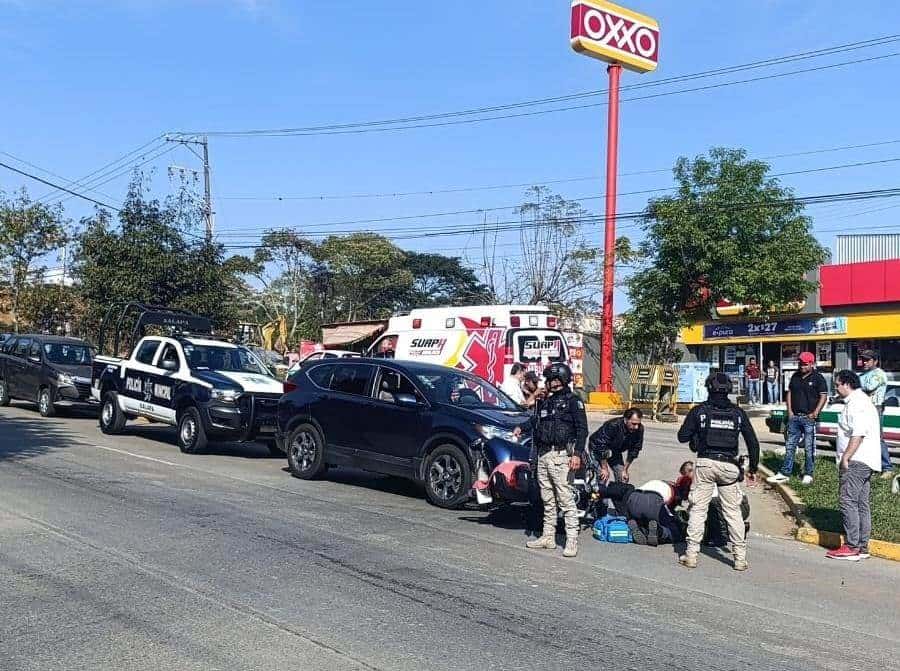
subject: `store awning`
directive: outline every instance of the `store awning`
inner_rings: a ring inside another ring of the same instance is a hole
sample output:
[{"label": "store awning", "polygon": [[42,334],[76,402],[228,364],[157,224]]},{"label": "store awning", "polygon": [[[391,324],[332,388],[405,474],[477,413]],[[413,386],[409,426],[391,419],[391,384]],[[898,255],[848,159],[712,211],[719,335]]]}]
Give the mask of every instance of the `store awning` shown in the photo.
[{"label": "store awning", "polygon": [[375,336],[384,331],[388,325],[383,321],[362,322],[322,325],[322,343],[327,348],[337,348],[354,344]]}]

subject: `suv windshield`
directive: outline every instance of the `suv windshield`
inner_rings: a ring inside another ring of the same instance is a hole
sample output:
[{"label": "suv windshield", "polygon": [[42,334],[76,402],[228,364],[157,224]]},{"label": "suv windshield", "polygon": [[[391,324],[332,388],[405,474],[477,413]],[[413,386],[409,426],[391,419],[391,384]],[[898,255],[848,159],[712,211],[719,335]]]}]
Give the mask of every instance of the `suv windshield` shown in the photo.
[{"label": "suv windshield", "polygon": [[251,373],[269,376],[269,371],[258,359],[255,355],[246,348],[208,345],[196,345],[184,342],[183,347],[185,355],[191,369],[198,370],[208,370]]},{"label": "suv windshield", "polygon": [[479,408],[487,408],[512,411],[520,411],[519,407],[507,396],[501,391],[489,383],[477,377],[453,371],[437,372],[418,373],[416,377],[430,400],[462,407]]},{"label": "suv windshield", "polygon": [[81,345],[58,343],[46,343],[43,347],[47,361],[51,363],[65,365],[90,365],[92,361],[91,351],[88,346]]}]

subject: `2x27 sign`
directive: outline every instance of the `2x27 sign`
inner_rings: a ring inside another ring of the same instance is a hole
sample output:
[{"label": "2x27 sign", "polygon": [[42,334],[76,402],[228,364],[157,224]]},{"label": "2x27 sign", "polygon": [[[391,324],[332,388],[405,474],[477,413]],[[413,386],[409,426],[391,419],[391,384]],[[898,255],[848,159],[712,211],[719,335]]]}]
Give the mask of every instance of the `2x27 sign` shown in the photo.
[{"label": "2x27 sign", "polygon": [[659,25],[654,19],[602,0],[573,0],[571,15],[571,42],[573,49],[581,53],[612,63],[617,63],[628,69],[638,72],[647,72],[657,69],[659,45]]}]

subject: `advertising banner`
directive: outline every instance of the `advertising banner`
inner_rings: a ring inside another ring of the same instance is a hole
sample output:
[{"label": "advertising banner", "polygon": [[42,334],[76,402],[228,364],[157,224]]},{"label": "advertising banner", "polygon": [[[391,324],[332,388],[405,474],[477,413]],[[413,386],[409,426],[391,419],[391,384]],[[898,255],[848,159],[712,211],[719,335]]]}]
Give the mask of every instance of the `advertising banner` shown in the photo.
[{"label": "advertising banner", "polygon": [[704,325],[704,339],[716,339],[750,337],[756,337],[763,338],[775,336],[792,335],[809,336],[845,334],[847,329],[847,321],[845,317],[826,317],[818,319],[803,319],[777,320],[761,322],[729,323],[710,324]]}]

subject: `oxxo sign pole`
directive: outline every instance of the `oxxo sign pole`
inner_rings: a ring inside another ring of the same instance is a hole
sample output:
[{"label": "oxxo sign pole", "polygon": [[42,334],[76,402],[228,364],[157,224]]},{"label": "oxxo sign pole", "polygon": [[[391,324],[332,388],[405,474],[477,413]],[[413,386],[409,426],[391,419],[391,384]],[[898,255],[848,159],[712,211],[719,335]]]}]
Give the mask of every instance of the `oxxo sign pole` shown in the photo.
[{"label": "oxxo sign pole", "polygon": [[576,0],[572,3],[571,18],[571,45],[575,51],[607,62],[609,80],[608,103],[604,254],[603,307],[601,318],[601,340],[600,383],[598,391],[591,394],[591,403],[610,408],[620,406],[621,402],[613,388],[613,343],[616,218],[619,99],[620,78],[623,67],[636,72],[649,72],[657,67],[659,43],[659,25],[654,19],[602,0]]}]

